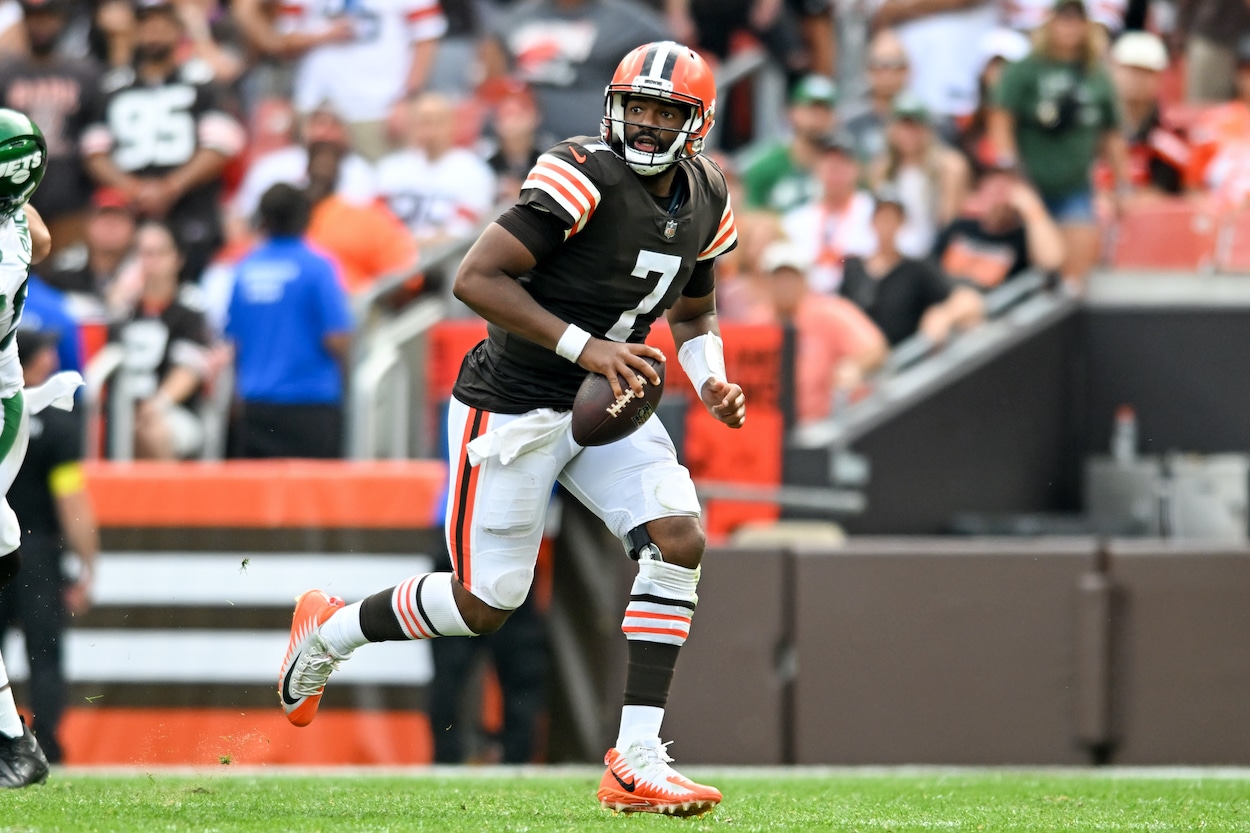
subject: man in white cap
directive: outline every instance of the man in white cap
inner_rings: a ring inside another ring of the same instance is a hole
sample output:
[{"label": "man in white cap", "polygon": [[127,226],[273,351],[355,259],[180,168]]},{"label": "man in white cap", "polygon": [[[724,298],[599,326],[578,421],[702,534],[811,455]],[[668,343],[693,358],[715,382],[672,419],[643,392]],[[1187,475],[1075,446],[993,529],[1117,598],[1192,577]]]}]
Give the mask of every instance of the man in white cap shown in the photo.
[{"label": "man in white cap", "polygon": [[1154,34],[1142,31],[1127,32],[1115,42],[1111,53],[1114,77],[1123,119],[1123,126],[1129,146],[1129,179],[1134,190],[1145,189],[1178,195],[1184,188],[1184,172],[1190,161],[1191,149],[1182,131],[1167,123],[1159,105],[1160,76],[1169,64],[1167,51],[1162,41]]}]

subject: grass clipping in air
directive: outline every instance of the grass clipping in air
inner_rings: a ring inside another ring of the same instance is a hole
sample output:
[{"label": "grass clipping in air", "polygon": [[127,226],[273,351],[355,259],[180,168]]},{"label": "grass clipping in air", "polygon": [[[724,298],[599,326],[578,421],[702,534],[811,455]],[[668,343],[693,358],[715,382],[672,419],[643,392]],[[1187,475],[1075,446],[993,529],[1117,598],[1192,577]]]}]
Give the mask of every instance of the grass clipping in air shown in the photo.
[{"label": "grass clipping in air", "polygon": [[358,831],[477,831],[526,833],[599,830],[770,831],[1250,831],[1250,774],[1190,771],[1177,775],[1113,772],[955,771],[948,772],[868,771],[727,773],[693,768],[690,774],[722,788],[726,802],[707,816],[684,820],[638,815],[620,817],[599,808],[594,797],[599,775],[552,771],[494,771],[488,776],[435,773],[411,776],[278,775],[216,771],[211,774],[106,776],[74,771],[55,772],[46,786],[0,792],[0,833],[231,831],[285,831],[351,833]]}]

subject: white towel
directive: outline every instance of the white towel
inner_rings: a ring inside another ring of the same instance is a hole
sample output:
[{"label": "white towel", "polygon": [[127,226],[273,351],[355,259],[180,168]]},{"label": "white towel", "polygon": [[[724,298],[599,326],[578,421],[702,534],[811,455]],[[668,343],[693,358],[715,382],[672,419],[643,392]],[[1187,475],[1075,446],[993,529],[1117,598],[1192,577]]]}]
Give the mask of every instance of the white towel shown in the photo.
[{"label": "white towel", "polygon": [[73,398],[77,388],[84,384],[82,376],[74,371],[63,371],[53,375],[42,384],[31,388],[26,388],[23,392],[26,410],[31,414],[38,414],[49,406],[68,411],[73,409]]},{"label": "white towel", "polygon": [[468,444],[467,449],[470,465],[475,467],[488,458],[498,456],[502,464],[507,465],[522,454],[551,443],[571,424],[572,411],[556,411],[552,409],[539,409],[478,437]]}]

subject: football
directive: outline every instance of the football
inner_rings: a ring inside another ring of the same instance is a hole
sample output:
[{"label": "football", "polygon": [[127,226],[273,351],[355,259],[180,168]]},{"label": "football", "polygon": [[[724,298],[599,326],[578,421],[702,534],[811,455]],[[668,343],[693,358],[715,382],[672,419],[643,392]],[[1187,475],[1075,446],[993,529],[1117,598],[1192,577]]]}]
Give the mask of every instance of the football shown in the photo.
[{"label": "football", "polygon": [[614,394],[606,376],[591,372],[581,384],[572,407],[572,436],[580,446],[600,446],[616,441],[634,432],[653,415],[663,393],[665,374],[664,363],[649,357],[644,357],[658,373],[661,382],[655,386],[639,373],[645,394],[638,398],[622,378],[620,383],[625,392],[618,398]]}]

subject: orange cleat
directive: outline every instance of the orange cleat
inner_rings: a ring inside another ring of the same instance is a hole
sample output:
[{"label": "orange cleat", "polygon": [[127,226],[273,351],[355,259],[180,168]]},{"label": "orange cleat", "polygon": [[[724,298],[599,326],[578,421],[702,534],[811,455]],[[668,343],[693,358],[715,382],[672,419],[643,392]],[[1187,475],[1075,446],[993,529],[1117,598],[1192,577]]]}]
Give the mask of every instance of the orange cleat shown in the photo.
[{"label": "orange cleat", "polygon": [[279,681],[279,697],[288,720],[296,726],[307,726],[315,716],[329,675],[350,655],[340,656],[331,652],[319,634],[320,626],[346,604],[342,599],[328,596],[320,590],[309,590],[297,598],[288,647],[280,670]]},{"label": "orange cleat", "polygon": [[667,754],[665,745],[654,739],[634,743],[624,750],[610,749],[605,756],[605,764],[608,768],[601,781],[597,794],[600,804],[605,808],[624,813],[645,812],[682,816],[704,815],[722,801],[722,794],[716,788],[696,783],[683,776],[668,765],[672,760]]}]

